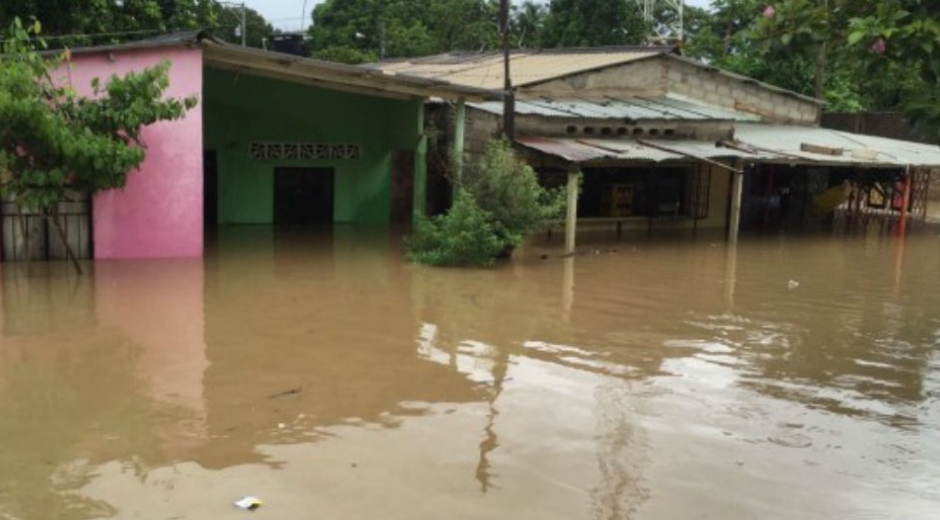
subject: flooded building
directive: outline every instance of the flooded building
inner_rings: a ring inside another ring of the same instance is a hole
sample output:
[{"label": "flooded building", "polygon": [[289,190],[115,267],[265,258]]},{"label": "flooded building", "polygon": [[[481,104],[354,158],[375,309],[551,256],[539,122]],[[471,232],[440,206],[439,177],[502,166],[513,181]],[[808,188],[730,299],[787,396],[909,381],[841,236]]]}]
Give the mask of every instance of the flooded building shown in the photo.
[{"label": "flooded building", "polygon": [[[75,49],[62,77],[82,95],[92,95],[91,80],[136,71],[170,60],[168,97],[198,96],[200,104],[179,120],[157,124],[143,130],[148,156],[124,188],[61,204],[68,240],[80,257],[88,259],[198,257],[204,252],[204,231],[212,232],[217,225],[236,224],[307,226],[340,223],[387,224],[410,221],[414,212],[423,210],[425,178],[424,101],[428,98],[481,101],[498,95],[478,88],[451,85],[441,81],[393,75],[279,53],[228,45],[200,33],[182,33],[129,44]],[[13,201],[5,201],[2,210],[2,261],[65,258],[65,249],[40,215],[27,215],[25,227],[17,224],[19,209]]]},{"label": "flooded building", "polygon": [[[726,229],[733,240],[740,229],[804,228],[831,217],[836,209],[854,216],[887,215],[900,222],[910,213],[924,218],[930,167],[940,164],[940,151],[937,147],[820,128],[824,102],[688,59],[668,47],[619,47],[598,49],[522,50],[511,53],[510,66],[514,98],[514,141],[547,183],[578,190],[577,229],[592,227],[619,233],[626,229]],[[485,142],[503,131],[503,102],[456,103],[430,102],[426,121],[443,136],[438,149],[461,151],[460,163],[481,153]],[[504,86],[504,61],[501,52],[455,53],[412,59],[384,61],[373,66],[379,70],[447,81],[469,87],[497,89]],[[447,207],[447,160],[429,166],[428,208],[435,210]],[[584,174],[579,191],[578,174]]]}]

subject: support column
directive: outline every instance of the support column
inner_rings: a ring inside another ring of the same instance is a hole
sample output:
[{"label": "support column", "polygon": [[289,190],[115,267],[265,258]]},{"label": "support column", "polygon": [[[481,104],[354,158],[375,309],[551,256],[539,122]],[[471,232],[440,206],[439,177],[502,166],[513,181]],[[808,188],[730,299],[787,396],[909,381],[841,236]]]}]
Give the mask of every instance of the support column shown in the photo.
[{"label": "support column", "polygon": [[563,259],[564,265],[563,277],[562,310],[562,320],[566,323],[570,323],[571,316],[573,308],[574,296],[574,286],[575,282],[574,275],[574,266],[575,258],[569,257]]},{"label": "support column", "polygon": [[902,197],[902,206],[900,210],[899,224],[898,229],[899,236],[905,236],[906,232],[906,226],[911,194],[912,182],[912,172],[910,166],[907,166],[905,173]]},{"label": "support column", "polygon": [[740,223],[742,203],[743,185],[744,173],[732,172],[731,206],[730,211],[728,233],[728,238],[729,242],[736,243],[738,238]]},{"label": "support column", "polygon": [[465,134],[465,122],[466,112],[465,99],[461,97],[457,100],[453,149],[454,178],[458,186],[462,180],[464,156]]},{"label": "support column", "polygon": [[575,169],[568,172],[567,191],[567,210],[566,221],[565,254],[571,254],[575,252],[577,217],[577,202],[578,200],[580,169]]},{"label": "support column", "polygon": [[425,109],[423,101],[416,101],[416,117],[418,140],[415,147],[413,175],[413,181],[412,224],[414,225],[420,216],[426,216],[426,211],[427,191],[426,187],[427,183],[427,157],[428,141],[425,129]]},{"label": "support column", "polygon": [[413,209],[412,222],[413,224],[417,221],[418,217],[427,215],[426,207],[427,195],[427,151],[428,143],[426,135],[422,135],[419,140],[415,150],[414,161],[413,200]]}]

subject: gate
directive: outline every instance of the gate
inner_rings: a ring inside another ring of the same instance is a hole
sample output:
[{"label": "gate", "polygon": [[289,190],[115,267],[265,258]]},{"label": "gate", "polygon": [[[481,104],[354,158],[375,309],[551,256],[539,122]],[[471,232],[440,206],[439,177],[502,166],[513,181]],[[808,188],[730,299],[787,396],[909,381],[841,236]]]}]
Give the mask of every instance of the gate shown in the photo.
[{"label": "gate", "polygon": [[[33,209],[19,208],[12,198],[7,197],[0,204],[0,233],[2,233],[2,259],[8,262],[34,260],[67,260],[67,250],[54,226],[49,223],[45,216]],[[58,203],[58,220],[68,243],[78,259],[92,259],[91,203],[89,197],[82,195],[74,195],[67,200]]]}]

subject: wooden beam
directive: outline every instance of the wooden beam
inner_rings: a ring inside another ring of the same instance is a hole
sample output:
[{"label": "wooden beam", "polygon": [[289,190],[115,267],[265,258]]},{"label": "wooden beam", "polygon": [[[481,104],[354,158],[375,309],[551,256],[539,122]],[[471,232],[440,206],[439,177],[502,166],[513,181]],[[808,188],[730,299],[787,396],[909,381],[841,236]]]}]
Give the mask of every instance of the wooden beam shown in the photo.
[{"label": "wooden beam", "polygon": [[712,159],[701,157],[679,150],[647,141],[643,139],[635,139],[638,144],[670,153],[693,159],[736,173],[742,173],[741,170]]}]

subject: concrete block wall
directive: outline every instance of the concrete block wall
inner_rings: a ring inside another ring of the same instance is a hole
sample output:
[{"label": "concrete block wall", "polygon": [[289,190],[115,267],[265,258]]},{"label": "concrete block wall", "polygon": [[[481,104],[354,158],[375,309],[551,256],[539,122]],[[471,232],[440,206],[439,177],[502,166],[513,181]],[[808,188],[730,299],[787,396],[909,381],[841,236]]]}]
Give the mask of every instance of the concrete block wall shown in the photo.
[{"label": "concrete block wall", "polygon": [[701,67],[674,58],[660,57],[665,69],[666,89],[668,93],[717,106],[757,115],[765,122],[786,124],[817,125],[821,116],[821,105],[795,96],[771,90],[754,82],[727,76],[715,70]]},{"label": "concrete block wall", "polygon": [[665,95],[667,85],[663,61],[658,58],[648,58],[639,61],[581,73],[530,86],[522,86],[521,96],[578,97],[625,97],[636,96],[659,97]]},{"label": "concrete block wall", "polygon": [[465,124],[465,133],[464,158],[465,164],[480,156],[484,153],[487,142],[500,134],[502,126],[501,116],[468,107],[466,111]]}]

